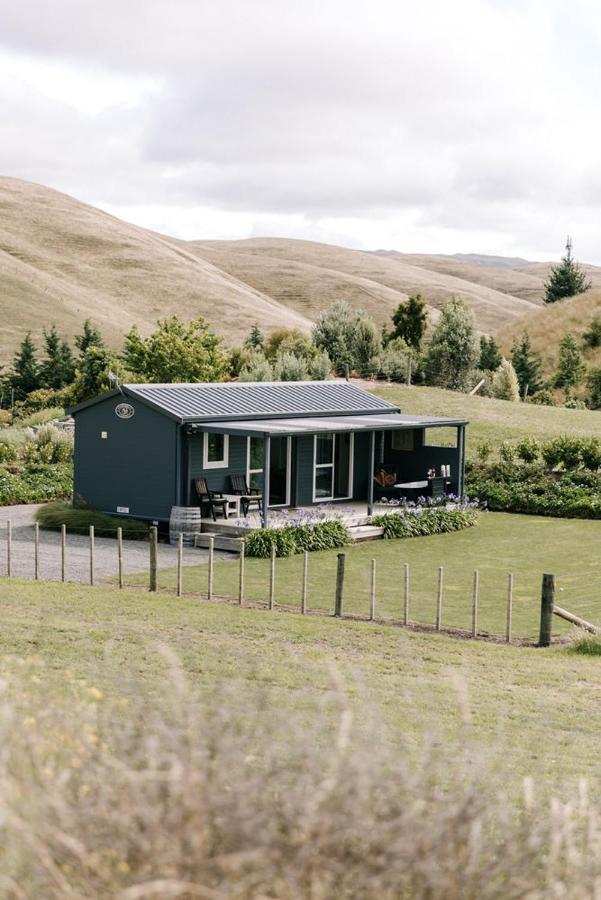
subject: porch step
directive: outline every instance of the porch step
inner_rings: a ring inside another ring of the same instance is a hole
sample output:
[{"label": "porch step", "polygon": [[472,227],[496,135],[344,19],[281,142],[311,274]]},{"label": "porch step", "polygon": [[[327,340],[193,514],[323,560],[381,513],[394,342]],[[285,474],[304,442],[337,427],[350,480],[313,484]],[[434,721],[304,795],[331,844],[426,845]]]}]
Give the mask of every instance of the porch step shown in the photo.
[{"label": "porch step", "polygon": [[214,549],[238,553],[240,550],[240,542],[239,538],[233,537],[218,533],[203,532],[196,535],[194,541],[194,547],[205,549],[209,547],[209,538],[214,537]]},{"label": "porch step", "polygon": [[348,529],[351,540],[351,542],[362,542],[380,539],[383,535],[384,529],[380,527],[365,525],[361,525],[359,526],[352,526]]}]

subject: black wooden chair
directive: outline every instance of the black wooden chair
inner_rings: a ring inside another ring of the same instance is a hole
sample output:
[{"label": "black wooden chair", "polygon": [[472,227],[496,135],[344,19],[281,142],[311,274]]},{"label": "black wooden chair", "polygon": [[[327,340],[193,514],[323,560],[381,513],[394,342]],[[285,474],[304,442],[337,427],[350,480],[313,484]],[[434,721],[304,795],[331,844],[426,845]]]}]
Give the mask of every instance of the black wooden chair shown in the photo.
[{"label": "black wooden chair", "polygon": [[229,475],[231,487],[231,493],[241,497],[241,503],[243,515],[247,516],[251,506],[255,506],[258,510],[262,514],[262,494],[256,489],[249,488],[244,475],[238,474]]},{"label": "black wooden chair", "polygon": [[446,484],[445,486],[446,479],[443,477],[435,477],[430,480],[429,496],[433,499],[439,499],[446,496]]},{"label": "black wooden chair", "polygon": [[200,503],[202,517],[203,504],[208,507],[211,513],[213,520],[216,521],[216,510],[221,509],[224,518],[228,519],[228,501],[223,496],[222,492],[213,491],[209,490],[207,483],[205,478],[197,478],[195,481],[195,487]]}]

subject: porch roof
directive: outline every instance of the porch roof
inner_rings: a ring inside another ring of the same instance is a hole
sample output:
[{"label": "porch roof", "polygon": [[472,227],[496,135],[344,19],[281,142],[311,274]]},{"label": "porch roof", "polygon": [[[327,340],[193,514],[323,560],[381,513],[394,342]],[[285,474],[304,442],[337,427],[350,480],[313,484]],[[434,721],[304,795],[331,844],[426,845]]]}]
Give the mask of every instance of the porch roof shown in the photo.
[{"label": "porch roof", "polygon": [[189,425],[187,429],[189,433],[211,432],[236,435],[256,436],[279,435],[283,436],[329,432],[347,432],[397,430],[431,427],[460,426],[468,424],[465,419],[405,415],[397,413],[389,413],[381,415],[331,416],[301,417],[288,419],[240,420],[229,422],[209,422]]}]

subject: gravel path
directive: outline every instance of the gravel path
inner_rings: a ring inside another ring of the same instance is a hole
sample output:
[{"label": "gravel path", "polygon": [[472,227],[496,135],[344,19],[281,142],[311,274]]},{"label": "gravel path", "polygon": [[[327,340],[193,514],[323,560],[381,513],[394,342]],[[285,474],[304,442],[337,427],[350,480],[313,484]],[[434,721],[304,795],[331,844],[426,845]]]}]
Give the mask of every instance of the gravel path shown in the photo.
[{"label": "gravel path", "polygon": [[[39,505],[32,504],[19,506],[0,507],[0,575],[7,575],[6,522],[10,519],[12,530],[12,557],[11,574],[16,577],[34,578],[34,517]],[[66,571],[66,581],[89,584],[89,548],[87,536],[67,534]],[[61,580],[60,533],[48,530],[40,530],[40,579]],[[115,539],[103,537],[95,537],[94,557],[95,578],[108,578],[117,574],[117,543]],[[149,563],[149,546],[146,541],[123,540],[124,573],[129,574],[147,570]],[[177,562],[177,547],[160,543],[158,549],[158,568],[176,567]],[[184,548],[184,565],[196,565],[208,562],[208,551],[201,549]],[[215,551],[215,559],[233,559],[232,554]]]}]

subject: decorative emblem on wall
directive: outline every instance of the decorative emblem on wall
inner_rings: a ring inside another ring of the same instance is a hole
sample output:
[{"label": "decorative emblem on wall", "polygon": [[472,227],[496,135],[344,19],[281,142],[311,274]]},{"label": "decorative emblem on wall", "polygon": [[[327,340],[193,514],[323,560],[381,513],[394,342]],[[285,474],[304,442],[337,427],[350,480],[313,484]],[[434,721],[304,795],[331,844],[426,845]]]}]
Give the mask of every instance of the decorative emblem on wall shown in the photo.
[{"label": "decorative emblem on wall", "polygon": [[128,403],[119,403],[115,408],[115,412],[118,417],[124,419],[128,419],[134,416],[135,411],[133,406]]}]

